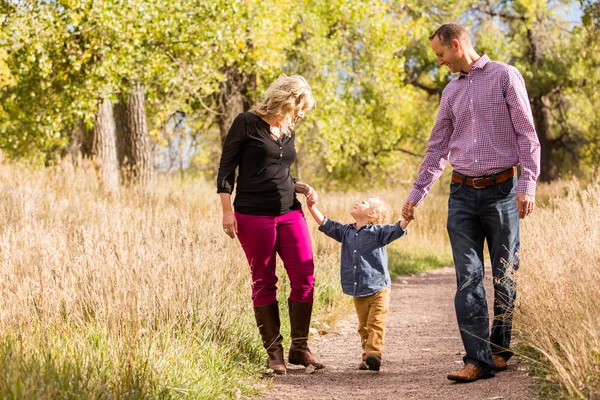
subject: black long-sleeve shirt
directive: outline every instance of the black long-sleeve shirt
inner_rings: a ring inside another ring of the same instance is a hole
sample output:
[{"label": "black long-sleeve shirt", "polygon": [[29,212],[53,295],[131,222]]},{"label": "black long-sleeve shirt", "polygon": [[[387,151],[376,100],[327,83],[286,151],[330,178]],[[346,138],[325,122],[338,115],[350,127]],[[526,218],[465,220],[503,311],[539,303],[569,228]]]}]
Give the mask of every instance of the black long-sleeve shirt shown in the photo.
[{"label": "black long-sleeve shirt", "polygon": [[234,204],[235,212],[256,215],[281,215],[293,210],[301,209],[301,205],[296,197],[294,189],[294,181],[290,173],[290,167],[296,158],[296,151],[294,143],[295,132],[275,140],[271,137],[269,124],[254,113],[246,112],[238,115],[233,122],[225,140],[221,157],[217,180],[217,193],[232,193],[234,188],[235,174],[236,167],[240,167]]}]

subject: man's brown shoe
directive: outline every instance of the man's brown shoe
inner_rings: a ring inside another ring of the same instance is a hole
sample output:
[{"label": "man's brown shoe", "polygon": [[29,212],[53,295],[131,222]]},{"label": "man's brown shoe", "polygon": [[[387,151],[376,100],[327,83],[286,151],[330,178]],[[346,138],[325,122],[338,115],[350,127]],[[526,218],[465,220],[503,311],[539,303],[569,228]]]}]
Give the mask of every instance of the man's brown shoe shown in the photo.
[{"label": "man's brown shoe", "polygon": [[495,364],[495,367],[496,371],[503,371],[507,369],[507,362],[501,356],[493,355],[492,358]]},{"label": "man's brown shoe", "polygon": [[458,382],[471,382],[476,380],[481,379],[489,378],[493,376],[472,364],[466,364],[461,371],[447,375],[447,379]]}]

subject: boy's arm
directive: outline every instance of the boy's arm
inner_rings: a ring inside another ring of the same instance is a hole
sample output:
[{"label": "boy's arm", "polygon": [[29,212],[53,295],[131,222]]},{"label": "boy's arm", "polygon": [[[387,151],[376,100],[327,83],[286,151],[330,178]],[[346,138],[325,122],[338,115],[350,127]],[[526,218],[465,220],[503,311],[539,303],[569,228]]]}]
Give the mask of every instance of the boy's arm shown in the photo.
[{"label": "boy's arm", "polygon": [[316,206],[316,204],[313,204],[308,206],[308,208],[315,221],[320,225],[322,225],[324,221],[325,217],[324,216],[319,210]]},{"label": "boy's arm", "polygon": [[406,222],[403,220],[395,224],[391,225],[382,225],[379,234],[379,240],[382,245],[386,245],[399,238],[409,233],[406,229],[410,224],[410,221]]}]

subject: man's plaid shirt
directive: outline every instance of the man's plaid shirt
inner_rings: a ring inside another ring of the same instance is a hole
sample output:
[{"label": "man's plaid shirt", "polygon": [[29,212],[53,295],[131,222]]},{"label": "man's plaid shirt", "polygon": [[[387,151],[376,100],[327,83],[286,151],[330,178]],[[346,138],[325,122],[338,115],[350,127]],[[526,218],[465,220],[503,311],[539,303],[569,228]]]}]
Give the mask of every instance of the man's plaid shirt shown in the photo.
[{"label": "man's plaid shirt", "polygon": [[523,77],[515,67],[498,62],[491,61],[485,54],[473,64],[468,74],[462,73],[448,84],[442,94],[438,115],[429,140],[428,148],[409,198],[417,205],[423,200],[443,171],[448,160],[454,169],[464,175],[474,177],[490,175],[507,169],[521,163],[522,173],[517,186],[517,192],[535,195],[535,187],[540,168],[540,144],[536,134],[530,104]]}]

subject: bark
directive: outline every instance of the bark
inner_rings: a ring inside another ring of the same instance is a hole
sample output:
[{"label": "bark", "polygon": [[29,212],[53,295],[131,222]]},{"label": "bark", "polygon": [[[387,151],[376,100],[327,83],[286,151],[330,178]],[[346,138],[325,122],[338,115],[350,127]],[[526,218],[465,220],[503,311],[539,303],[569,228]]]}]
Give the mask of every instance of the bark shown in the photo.
[{"label": "bark", "polygon": [[540,181],[545,182],[549,182],[558,178],[558,168],[552,157],[557,141],[551,138],[552,136],[552,131],[550,121],[551,116],[549,110],[544,104],[542,98],[533,98],[531,100],[532,112],[537,133],[541,147],[541,160]]},{"label": "bark", "polygon": [[66,152],[71,159],[74,167],[77,167],[82,158],[91,158],[92,154],[92,133],[87,131],[83,120],[76,122],[69,132],[69,144],[66,150]]},{"label": "bark", "polygon": [[152,155],[145,111],[145,95],[143,86],[139,83],[133,86],[131,93],[127,96],[123,114],[119,106],[117,106],[117,113],[118,137],[117,142],[119,145],[118,157],[122,164],[125,180],[129,184],[149,185],[152,181],[153,177]]},{"label": "bark", "polygon": [[92,156],[102,188],[107,192],[113,193],[119,191],[119,173],[116,154],[115,127],[111,100],[105,99],[98,102],[98,111],[95,118],[93,132]]},{"label": "bark", "polygon": [[[553,151],[558,141],[552,138],[551,119],[551,115],[548,109],[544,104],[543,98],[547,93],[538,89],[535,95],[531,96],[530,101],[536,130],[541,147],[540,181],[545,182],[550,182],[558,177],[558,163],[553,158]],[[540,64],[543,59],[543,55],[539,43],[540,38],[531,29],[527,31],[527,37],[529,41],[528,56],[530,63],[535,66]]]},{"label": "bark", "polygon": [[114,105],[113,109],[114,113],[116,132],[117,156],[118,164],[120,169],[124,168],[124,164],[126,163],[126,158],[127,154],[126,147],[126,141],[127,123],[126,102],[119,102]]},{"label": "bark", "polygon": [[239,72],[237,66],[235,65],[224,68],[225,75],[225,79],[220,85],[220,90],[216,99],[218,114],[216,120],[219,127],[221,143],[223,145],[227,134],[232,123],[236,116],[250,108],[250,103],[247,95],[255,86],[254,76],[245,76]]}]

